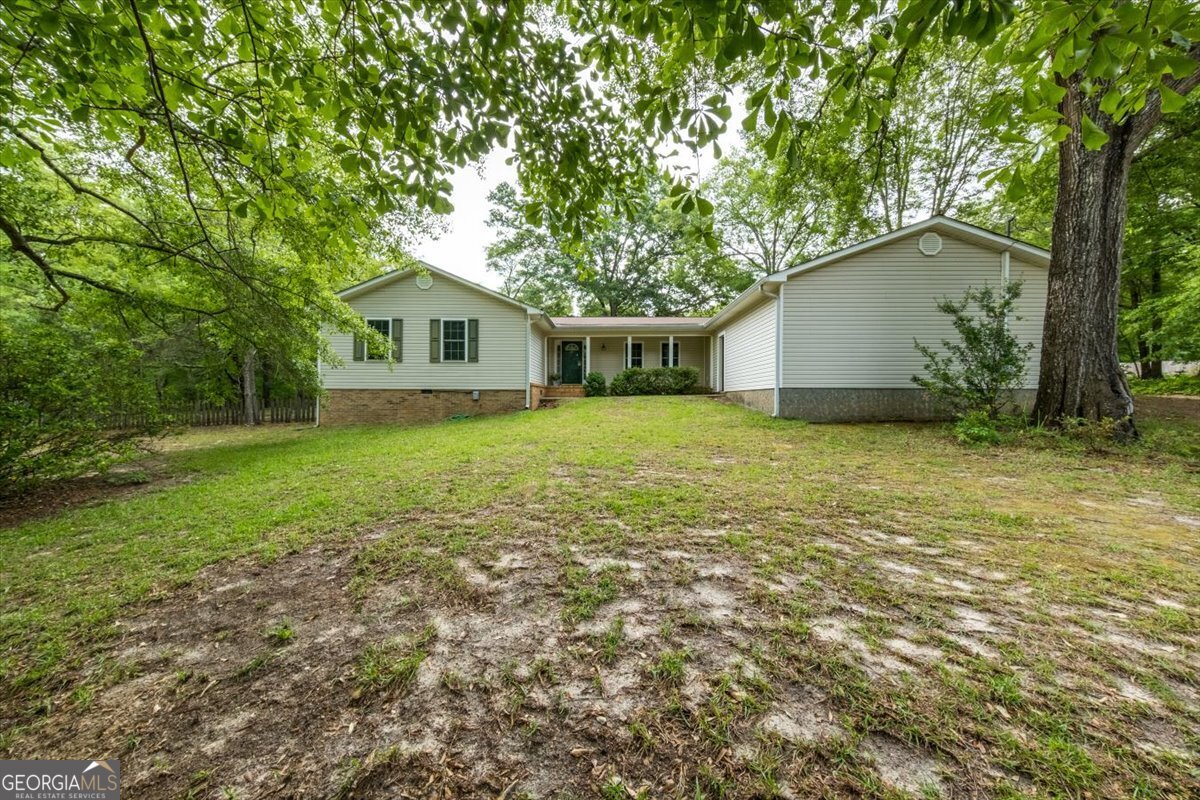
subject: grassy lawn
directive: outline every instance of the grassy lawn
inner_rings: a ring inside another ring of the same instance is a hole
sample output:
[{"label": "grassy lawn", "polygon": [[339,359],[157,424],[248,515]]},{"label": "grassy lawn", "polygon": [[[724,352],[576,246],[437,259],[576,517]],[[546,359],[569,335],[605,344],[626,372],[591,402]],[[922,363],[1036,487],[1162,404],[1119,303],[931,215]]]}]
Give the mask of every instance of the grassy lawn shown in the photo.
[{"label": "grassy lawn", "polygon": [[551,410],[413,428],[209,430],[166,441],[150,483],[111,501],[69,510],[0,532],[0,752],[9,757],[121,757],[126,791],[133,797],[811,797],[1188,797],[1200,788],[1200,425],[1145,421],[1145,443],[1116,451],[1040,435],[990,450],[962,447],[939,425],[810,426],[700,399],[579,400]]}]

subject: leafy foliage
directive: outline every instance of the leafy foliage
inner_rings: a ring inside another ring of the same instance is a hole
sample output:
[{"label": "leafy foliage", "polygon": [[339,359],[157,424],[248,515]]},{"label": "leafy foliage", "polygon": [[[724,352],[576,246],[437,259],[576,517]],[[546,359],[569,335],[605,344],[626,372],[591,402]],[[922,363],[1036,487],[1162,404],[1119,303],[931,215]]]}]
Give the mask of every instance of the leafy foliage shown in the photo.
[{"label": "leafy foliage", "polygon": [[1134,379],[1130,381],[1131,389],[1135,394],[1156,395],[1200,395],[1200,375],[1194,374],[1178,374],[1156,379]]},{"label": "leafy foliage", "polygon": [[959,336],[959,341],[942,340],[942,354],[930,346],[915,342],[915,347],[926,359],[925,376],[913,376],[912,381],[947,404],[963,417],[997,419],[1010,403],[1014,392],[1021,384],[1032,343],[1023,343],[1009,330],[1008,325],[1021,291],[1019,282],[1010,282],[998,292],[989,286],[967,290],[960,302],[944,298],[936,307],[953,318],[953,325]]},{"label": "leafy foliage", "polygon": [[587,374],[584,381],[584,387],[585,395],[591,397],[602,397],[608,395],[608,389],[605,376],[601,372],[593,371]]},{"label": "leafy foliage", "polygon": [[996,424],[996,420],[985,411],[971,411],[962,416],[954,425],[954,432],[957,439],[964,444],[998,444],[1001,440],[1001,436]]},{"label": "leafy foliage", "polygon": [[[648,178],[650,189],[623,204],[611,203],[602,208],[596,230],[581,243],[555,234],[546,226],[529,222],[525,213],[526,204],[511,185],[503,184],[489,195],[492,206],[488,223],[497,233],[497,239],[488,249],[488,268],[502,276],[504,292],[551,313],[568,315],[576,311],[585,315],[678,315],[709,310],[727,302],[752,281],[748,274],[729,259],[710,251],[697,237],[694,220],[672,209],[664,202],[668,188],[657,178]],[[626,205],[627,216],[617,206]]]},{"label": "leafy foliage", "polygon": [[765,156],[762,140],[750,137],[745,150],[724,157],[703,187],[714,200],[714,232],[722,252],[739,264],[746,273],[756,278],[788,268],[848,242],[851,237],[875,232],[867,219],[867,193],[863,191],[864,178],[860,161],[829,135],[830,126],[818,126],[823,138],[809,141],[809,157],[799,164]]},{"label": "leafy foliage", "polygon": [[16,492],[42,480],[74,476],[87,471],[104,468],[132,450],[131,435],[105,429],[111,401],[121,398],[127,408],[147,407],[152,399],[145,384],[136,380],[137,350],[116,337],[95,338],[89,324],[73,317],[64,325],[48,312],[22,313],[0,308],[0,495]]},{"label": "leafy foliage", "polygon": [[616,396],[643,395],[676,395],[692,393],[698,388],[699,370],[694,367],[658,367],[656,368],[631,368],[618,373],[613,379],[609,388],[609,394]]}]

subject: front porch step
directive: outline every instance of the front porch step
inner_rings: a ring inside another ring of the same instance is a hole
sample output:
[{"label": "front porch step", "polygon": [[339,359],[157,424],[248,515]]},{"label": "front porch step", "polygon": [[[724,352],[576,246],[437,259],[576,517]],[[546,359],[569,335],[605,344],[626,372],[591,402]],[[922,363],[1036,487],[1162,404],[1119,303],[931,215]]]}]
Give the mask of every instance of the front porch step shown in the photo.
[{"label": "front porch step", "polygon": [[579,384],[573,385],[547,386],[543,392],[543,397],[548,398],[577,398],[584,397],[585,393],[583,385]]}]

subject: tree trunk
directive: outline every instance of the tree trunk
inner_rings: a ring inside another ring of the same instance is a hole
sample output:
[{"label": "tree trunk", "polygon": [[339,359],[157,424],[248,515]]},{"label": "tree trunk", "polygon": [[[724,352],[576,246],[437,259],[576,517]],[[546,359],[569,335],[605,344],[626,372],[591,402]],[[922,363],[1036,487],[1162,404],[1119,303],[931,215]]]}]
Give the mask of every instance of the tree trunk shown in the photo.
[{"label": "tree trunk", "polygon": [[1133,400],[1117,355],[1117,321],[1121,264],[1126,217],[1127,182],[1134,143],[1131,124],[1106,126],[1111,139],[1098,150],[1086,150],[1079,134],[1084,102],[1077,84],[1069,85],[1062,109],[1073,130],[1059,147],[1059,178],[1053,229],[1038,392],[1034,412],[1037,419],[1053,424],[1067,419],[1116,420],[1118,438],[1136,437]]},{"label": "tree trunk", "polygon": [[242,363],[241,380],[243,399],[243,421],[245,425],[256,425],[260,423],[256,391],[256,348],[251,344],[247,349]]}]

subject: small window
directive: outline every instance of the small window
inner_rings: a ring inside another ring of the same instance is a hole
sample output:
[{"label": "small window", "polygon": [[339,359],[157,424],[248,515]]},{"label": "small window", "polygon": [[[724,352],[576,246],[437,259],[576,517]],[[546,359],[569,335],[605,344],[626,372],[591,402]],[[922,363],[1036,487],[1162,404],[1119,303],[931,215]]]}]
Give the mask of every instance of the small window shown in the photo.
[{"label": "small window", "polygon": [[679,350],[680,342],[673,342],[673,349],[669,357],[668,350],[672,343],[668,342],[661,342],[661,352],[660,365],[663,367],[679,367]]},{"label": "small window", "polygon": [[[379,333],[388,341],[390,346],[391,338],[391,319],[365,319],[367,326]],[[387,360],[390,354],[388,345],[382,348],[374,342],[368,342],[366,353],[366,360]]]},{"label": "small window", "polygon": [[626,348],[628,356],[628,360],[630,368],[641,368],[643,365],[643,344],[640,342],[633,342],[631,346],[627,341]]},{"label": "small window", "polygon": [[467,358],[467,323],[466,319],[454,320],[442,319],[442,360],[465,362]]}]

